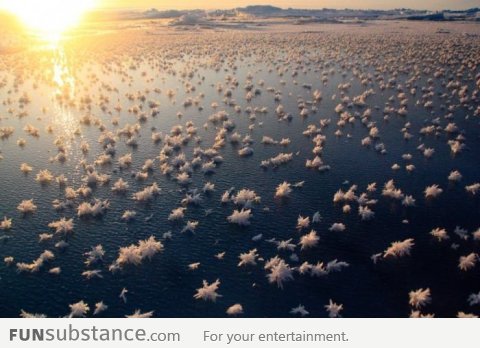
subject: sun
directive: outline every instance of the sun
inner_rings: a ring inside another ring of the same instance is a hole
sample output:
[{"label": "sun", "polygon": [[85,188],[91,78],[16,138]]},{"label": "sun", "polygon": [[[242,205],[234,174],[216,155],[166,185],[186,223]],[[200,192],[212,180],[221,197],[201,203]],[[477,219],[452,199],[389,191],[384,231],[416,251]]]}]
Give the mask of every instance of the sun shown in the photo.
[{"label": "sun", "polygon": [[0,0],[0,8],[8,11],[17,16],[26,27],[34,31],[44,39],[49,41],[58,39],[65,31],[79,24],[83,14],[94,6],[96,0],[78,0],[74,1],[62,0]]}]

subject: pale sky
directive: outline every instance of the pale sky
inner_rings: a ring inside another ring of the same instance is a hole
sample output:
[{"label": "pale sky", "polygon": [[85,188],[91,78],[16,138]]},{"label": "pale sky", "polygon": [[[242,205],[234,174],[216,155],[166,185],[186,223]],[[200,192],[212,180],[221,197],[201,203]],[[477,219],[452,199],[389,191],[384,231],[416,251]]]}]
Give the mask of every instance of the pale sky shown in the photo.
[{"label": "pale sky", "polygon": [[220,9],[242,7],[249,5],[263,5],[267,4],[285,8],[291,7],[298,8],[341,8],[364,9],[386,9],[401,8],[424,9],[434,10],[447,9],[465,9],[475,7],[480,7],[480,0],[224,0],[220,1],[206,0],[97,0],[102,6],[107,7],[136,8],[179,9]]}]

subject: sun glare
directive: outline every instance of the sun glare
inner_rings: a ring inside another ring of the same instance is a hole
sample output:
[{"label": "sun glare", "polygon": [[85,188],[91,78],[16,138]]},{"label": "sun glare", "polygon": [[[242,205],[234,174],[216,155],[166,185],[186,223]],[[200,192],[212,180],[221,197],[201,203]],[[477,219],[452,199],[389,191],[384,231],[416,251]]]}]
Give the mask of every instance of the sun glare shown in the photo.
[{"label": "sun glare", "polygon": [[17,16],[26,27],[32,30],[42,38],[48,41],[57,41],[65,31],[79,24],[82,16],[87,10],[93,7],[96,0],[82,0],[76,1],[54,0],[0,0],[0,8],[8,11]]}]

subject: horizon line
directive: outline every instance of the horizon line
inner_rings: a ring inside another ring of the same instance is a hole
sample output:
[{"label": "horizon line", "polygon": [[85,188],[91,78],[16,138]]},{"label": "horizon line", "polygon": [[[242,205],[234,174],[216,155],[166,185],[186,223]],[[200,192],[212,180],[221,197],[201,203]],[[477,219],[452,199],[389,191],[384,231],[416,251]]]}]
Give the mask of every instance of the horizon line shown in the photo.
[{"label": "horizon line", "polygon": [[[244,9],[248,7],[264,7],[268,6],[285,10],[293,9],[294,10],[309,10],[313,11],[318,10],[335,10],[339,11],[343,10],[364,11],[388,11],[401,10],[424,11],[438,12],[445,11],[464,11],[472,9],[480,9],[480,6],[472,7],[467,7],[460,9],[455,9],[447,8],[434,10],[426,8],[422,9],[417,9],[406,7],[398,7],[386,9],[353,7],[308,7],[310,8],[302,7],[297,7],[293,6],[287,7],[276,6],[268,4],[262,5],[251,5],[232,7],[228,8],[208,7],[186,8],[180,8],[182,9],[167,7],[153,7],[149,6],[145,7],[117,6],[118,7],[106,6],[98,6],[96,10],[102,9],[107,10],[119,10],[142,11],[152,10],[163,11],[198,11],[202,10],[206,11],[223,10],[229,10]],[[93,12],[96,9],[92,9]]]}]

